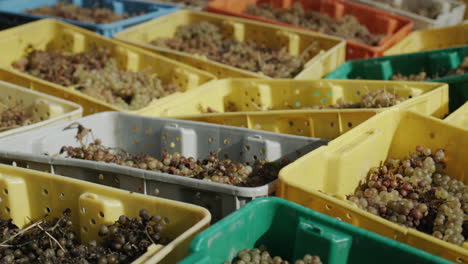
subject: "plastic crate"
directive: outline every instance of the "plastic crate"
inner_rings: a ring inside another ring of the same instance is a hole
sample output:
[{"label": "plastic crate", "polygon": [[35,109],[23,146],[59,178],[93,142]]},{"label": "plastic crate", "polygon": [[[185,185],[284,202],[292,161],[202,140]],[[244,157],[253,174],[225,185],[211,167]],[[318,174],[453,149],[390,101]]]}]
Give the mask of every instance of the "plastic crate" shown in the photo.
[{"label": "plastic crate", "polygon": [[446,264],[452,263],[435,256],[349,224],[280,198],[273,197],[258,199],[254,201],[212,226],[195,237],[190,246],[190,256],[178,264],[195,264],[222,263],[234,259],[238,252],[246,248],[252,248],[265,245],[273,256],[279,255],[293,263],[295,259],[301,258],[306,254],[319,255],[323,263],[332,264],[354,264],[375,263],[377,258],[381,264],[406,263],[427,264],[431,263]]},{"label": "plastic crate", "polygon": [[[157,0],[140,0],[143,1],[153,3],[158,3],[175,5],[179,7],[181,9],[188,9],[197,11],[201,11],[206,7],[201,7],[185,3],[180,4],[176,3],[172,3],[171,1]],[[208,2],[210,0],[207,0],[207,4]],[[137,0],[132,0],[135,1]],[[186,1],[189,2],[191,1]]]},{"label": "plastic crate", "polygon": [[455,125],[468,129],[468,102],[466,103],[454,112],[448,116],[445,120],[451,124]]},{"label": "plastic crate", "polygon": [[468,131],[449,124],[439,119],[419,114],[412,111],[394,109],[379,114],[342,136],[330,142],[328,146],[319,148],[294,162],[280,171],[278,196],[334,217],[338,217],[342,220],[426,251],[454,262],[465,263],[468,259],[467,245],[459,246],[437,239],[432,236],[410,228],[406,228],[360,209],[352,203],[344,200],[346,195],[352,194],[366,176],[370,168],[378,165],[389,157],[402,157],[413,151],[417,145],[433,148],[444,148],[449,158],[447,165],[447,174],[467,184],[468,167],[465,162],[468,151]]},{"label": "plastic crate", "polygon": [[462,24],[454,26],[433,29],[421,30],[413,32],[393,47],[384,52],[384,56],[403,54],[431,50],[443,49],[468,45],[468,24]]},{"label": "plastic crate", "polygon": [[[157,115],[229,125],[242,126],[250,128],[297,135],[333,139],[376,114],[389,108],[371,109],[339,109],[305,110],[299,108],[307,106],[336,103],[338,99],[343,98],[348,102],[355,102],[360,101],[360,96],[370,91],[386,88],[405,98],[412,98],[394,107],[400,107],[443,118],[448,112],[448,85],[440,83],[436,84],[408,82],[368,81],[318,80],[313,81],[297,80],[228,79],[209,82],[195,90],[186,93],[173,100],[160,105]],[[230,106],[234,102],[239,112],[225,112],[225,108]],[[209,107],[219,113],[205,113]],[[266,109],[271,108],[276,110],[264,111],[259,111],[259,108]]]},{"label": "plastic crate", "polygon": [[[215,221],[236,210],[247,202],[255,198],[271,194],[275,192],[276,181],[257,187],[240,187],[127,167],[113,164],[67,158],[52,155],[59,152],[62,145],[79,146],[75,138],[76,130],[62,131],[69,123],[10,137],[6,140],[0,140],[0,157],[10,162],[14,161],[21,166],[42,170],[48,169],[58,174],[132,191],[196,204],[209,208]],[[197,158],[204,158],[212,152],[219,152],[220,157],[227,157],[233,161],[248,162],[264,158],[272,162],[286,156],[292,161],[314,149],[327,143],[327,140],[278,134],[209,124],[167,119],[145,117],[115,112],[107,112],[86,117],[75,121],[93,129],[94,137],[102,139],[104,145],[123,148],[132,153],[147,153],[159,158],[164,148],[171,153],[176,151],[185,156]]]},{"label": "plastic crate", "polygon": [[319,52],[311,54],[302,71],[295,76],[296,79],[319,79],[335,69],[344,62],[345,52],[345,42],[340,39],[310,32],[276,26],[238,18],[217,15],[205,12],[183,10],[139,25],[115,35],[116,38],[158,53],[215,74],[218,78],[241,77],[270,78],[266,75],[240,69],[187,53],[159,47],[149,44],[155,39],[163,37],[172,37],[179,26],[206,21],[220,25],[228,30],[240,41],[245,41],[249,40],[275,47],[282,47],[287,46],[290,54],[297,56],[303,52],[307,52],[313,43],[318,43]]},{"label": "plastic crate", "polygon": [[412,8],[417,7],[427,7],[439,4],[442,6],[442,12],[435,19],[423,16],[413,12],[396,7],[390,4],[384,3],[377,0],[352,0],[354,1],[389,12],[409,18],[414,22],[414,29],[421,29],[436,28],[455,25],[460,23],[463,21],[466,7],[466,5],[456,0],[422,0],[412,1],[392,0],[392,2],[398,6],[408,7]]},{"label": "plastic crate", "polygon": [[170,224],[166,226],[165,233],[172,241],[166,245],[151,245],[146,253],[132,263],[174,263],[187,255],[189,244],[195,235],[209,225],[210,215],[206,209],[188,204],[129,192],[50,174],[6,165],[0,165],[0,185],[3,190],[0,194],[3,219],[11,218],[18,227],[23,228],[33,220],[41,219],[47,213],[52,217],[60,217],[65,209],[69,208],[72,212],[72,219],[75,231],[83,242],[98,238],[97,234],[101,224],[112,224],[123,214],[132,217],[137,216],[140,209],[146,209],[152,214],[157,213],[170,219]]},{"label": "plastic crate", "polygon": [[293,0],[213,0],[209,5],[207,10],[213,12],[247,18],[269,23],[285,26],[292,28],[303,28],[284,23],[279,21],[246,14],[244,12],[249,4],[254,3],[266,3],[275,2],[279,7],[289,8],[296,2],[303,4],[305,10],[311,10],[327,14],[334,18],[339,19],[345,15],[354,15],[362,23],[367,26],[370,32],[376,34],[384,34],[385,36],[377,46],[366,45],[355,41],[347,41],[346,56],[347,60],[352,59],[374,57],[382,56],[383,52],[401,40],[413,30],[413,22],[407,18],[395,15],[357,3],[339,0],[321,0],[315,1]]},{"label": "plastic crate", "polygon": [[144,69],[151,73],[157,74],[164,83],[173,82],[179,84],[183,91],[195,88],[202,84],[215,78],[213,75],[164,57],[125,44],[115,40],[109,39],[80,28],[55,20],[47,19],[20,26],[0,32],[0,44],[2,48],[0,55],[0,66],[15,74],[9,79],[19,78],[17,82],[13,79],[13,83],[33,80],[42,85],[48,85],[47,90],[42,91],[77,103],[83,106],[85,116],[96,112],[113,110],[137,113],[147,113],[158,107],[158,103],[164,100],[176,97],[179,93],[175,93],[159,100],[155,100],[145,107],[135,111],[128,111],[89,96],[76,90],[76,87],[66,87],[42,80],[29,74],[18,71],[11,66],[13,62],[23,57],[31,44],[36,49],[43,50],[47,48],[60,51],[79,52],[90,50],[95,46],[105,47],[109,48],[121,67],[128,70],[135,71]]},{"label": "plastic crate", "polygon": [[26,107],[26,111],[31,114],[31,119],[34,123],[32,124],[0,132],[0,138],[38,128],[55,124],[64,123],[71,120],[79,118],[82,116],[82,107],[76,104],[57,98],[8,83],[0,81],[0,92],[1,96],[0,101],[0,109],[2,111],[8,107],[14,106],[19,103],[20,103]]},{"label": "plastic crate", "polygon": [[[85,28],[105,36],[111,37],[116,33],[124,29],[151,19],[165,15],[178,10],[179,6],[164,4],[158,4],[139,1],[119,0],[67,0],[78,6],[86,8],[91,8],[96,6],[110,9],[116,13],[123,14],[125,13],[132,14],[144,12],[143,14],[107,24],[97,24],[81,22],[74,20],[55,17],[54,18]],[[15,26],[40,19],[49,17],[51,16],[34,15],[26,13],[27,10],[33,9],[48,5],[53,6],[63,0],[36,0],[32,1],[26,0],[15,0],[13,1],[0,1],[0,24]]]},{"label": "plastic crate", "polygon": [[[443,75],[459,66],[463,59],[468,56],[468,46],[464,47],[415,53],[377,58],[349,61],[342,65],[335,71],[327,76],[326,79],[357,79],[380,80],[390,80],[393,75],[400,73],[403,75],[417,74],[424,69],[430,77],[438,74]],[[468,90],[464,88],[468,87],[468,74],[444,77],[430,80],[436,82],[440,82],[449,84],[449,99],[450,111],[454,111],[468,100]]]}]

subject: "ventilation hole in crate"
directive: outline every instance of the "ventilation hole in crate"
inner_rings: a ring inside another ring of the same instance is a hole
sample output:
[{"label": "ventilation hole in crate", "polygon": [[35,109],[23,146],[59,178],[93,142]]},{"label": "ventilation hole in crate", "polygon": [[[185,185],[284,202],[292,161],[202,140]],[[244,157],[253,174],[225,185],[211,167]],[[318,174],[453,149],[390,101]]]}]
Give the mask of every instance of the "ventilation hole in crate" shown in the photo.
[{"label": "ventilation hole in crate", "polygon": [[82,229],[83,232],[88,232],[88,228],[85,226],[83,226]]},{"label": "ventilation hole in crate", "polygon": [[457,257],[456,260],[458,263],[465,263],[464,259],[463,259],[459,257]]},{"label": "ventilation hole in crate", "polygon": [[153,131],[149,128],[147,128],[145,131],[146,134],[149,134]]},{"label": "ventilation hole in crate", "polygon": [[44,118],[42,116],[38,119],[40,119],[40,121],[44,121]]},{"label": "ventilation hole in crate", "polygon": [[247,151],[250,151],[250,146],[248,145],[246,145],[245,148]]},{"label": "ventilation hole in crate", "polygon": [[138,127],[134,127],[133,130],[134,132],[138,132],[139,130],[139,128]]},{"label": "ventilation hole in crate", "polygon": [[49,118],[50,116],[50,112],[46,112],[46,114]]},{"label": "ventilation hole in crate", "polygon": [[248,95],[248,91],[244,91],[244,93],[247,97]]},{"label": "ventilation hole in crate", "polygon": [[118,177],[116,176],[114,176],[114,181],[116,184],[120,184],[120,181]]},{"label": "ventilation hole in crate", "polygon": [[43,193],[46,197],[48,194],[48,190],[47,189],[43,189]]},{"label": "ventilation hole in crate", "polygon": [[103,212],[101,212],[103,211],[99,212],[99,216],[102,218],[104,218],[104,216],[105,216]]},{"label": "ventilation hole in crate", "polygon": [[317,91],[313,94],[318,97],[319,95],[320,97],[320,92]]},{"label": "ventilation hole in crate", "polygon": [[411,95],[409,95],[408,98],[410,99],[414,96]]},{"label": "ventilation hole in crate", "polygon": [[304,124],[306,126],[310,126],[310,125],[309,121],[305,121]]},{"label": "ventilation hole in crate", "polygon": [[246,103],[245,106],[248,107],[248,103]]},{"label": "ventilation hole in crate", "polygon": [[295,106],[299,108],[301,105],[301,103],[299,102],[295,102]]},{"label": "ventilation hole in crate", "polygon": [[143,189],[143,186],[141,185],[140,184],[137,188],[137,189],[140,193]]},{"label": "ventilation hole in crate", "polygon": [[212,137],[209,137],[208,141],[211,143],[212,143],[216,140]]},{"label": "ventilation hole in crate", "polygon": [[266,149],[265,148],[261,148],[261,153],[264,154],[266,153]]},{"label": "ventilation hole in crate", "polygon": [[257,160],[258,159],[256,155],[253,156],[254,160]]},{"label": "ventilation hole in crate", "polygon": [[4,190],[4,194],[7,195],[8,195],[8,189],[5,188]]},{"label": "ventilation hole in crate", "polygon": [[251,101],[252,103],[256,101],[255,100],[252,96]]},{"label": "ventilation hole in crate", "polygon": [[167,140],[168,139],[168,135],[166,134],[165,134],[162,136],[164,140]]},{"label": "ventilation hole in crate", "polygon": [[288,122],[289,126],[292,126],[290,127],[294,126],[294,122],[293,121],[290,121]]},{"label": "ventilation hole in crate", "polygon": [[99,174],[98,177],[99,181],[104,181],[105,177],[103,174]]},{"label": "ventilation hole in crate", "polygon": [[255,124],[254,128],[256,129],[260,129],[263,127],[259,124]]},{"label": "ventilation hole in crate", "polygon": [[11,101],[12,100],[12,96],[10,95],[8,95],[8,100]]},{"label": "ventilation hole in crate", "polygon": [[93,217],[90,221],[90,222],[92,225],[96,225],[96,221]]},{"label": "ventilation hole in crate", "polygon": [[325,207],[327,210],[331,210],[332,208],[332,206],[328,204],[326,204]]},{"label": "ventilation hole in crate", "polygon": [[82,214],[86,214],[87,210],[85,207],[82,207],[81,212]]},{"label": "ventilation hole in crate", "polygon": [[0,203],[4,201],[3,200],[0,196]]},{"label": "ventilation hole in crate", "polygon": [[163,220],[163,223],[167,225],[170,224],[170,219],[167,217],[165,217],[161,220]]},{"label": "ventilation hole in crate", "polygon": [[362,92],[358,91],[355,93],[359,96],[362,94],[360,93]]},{"label": "ventilation hole in crate", "polygon": [[9,214],[10,212],[10,208],[9,207],[5,207],[5,212]]},{"label": "ventilation hole in crate", "polygon": [[177,142],[180,142],[181,140],[181,136],[177,136],[176,139]]},{"label": "ventilation hole in crate", "polygon": [[429,137],[432,139],[436,138],[435,137],[435,133],[434,132],[430,132]]},{"label": "ventilation hole in crate", "polygon": [[301,127],[300,129],[297,129],[297,133],[302,134],[304,133],[304,131]]},{"label": "ventilation hole in crate", "polygon": [[176,145],[175,142],[170,142],[169,146],[171,147],[169,148],[175,148]]},{"label": "ventilation hole in crate", "polygon": [[322,98],[321,101],[322,103],[326,103],[327,101],[327,99],[326,98]]},{"label": "ventilation hole in crate", "polygon": [[300,93],[300,90],[299,89],[295,89],[294,93],[297,95],[301,94]]},{"label": "ventilation hole in crate", "polygon": [[65,199],[65,194],[64,193],[60,193],[59,197],[61,198],[59,199],[63,199],[61,200]]},{"label": "ventilation hole in crate", "polygon": [[296,153],[298,156],[302,155],[302,152],[300,151],[296,151]]},{"label": "ventilation hole in crate", "polygon": [[154,195],[157,196],[160,194],[160,190],[157,188],[155,188],[153,192]]},{"label": "ventilation hole in crate", "polygon": [[330,98],[331,96],[332,98],[333,94],[332,92],[328,92],[327,94]]},{"label": "ventilation hole in crate", "polygon": [[350,129],[353,125],[352,122],[348,122],[347,124]]},{"label": "ventilation hole in crate", "polygon": [[261,97],[261,95],[258,91],[257,96],[257,97]]},{"label": "ventilation hole in crate", "polygon": [[140,144],[139,143],[139,141],[138,140],[134,140],[133,144],[134,143],[136,145]]},{"label": "ventilation hole in crate", "polygon": [[45,210],[44,210],[46,214],[48,214],[52,211],[51,210],[49,207],[45,207]]},{"label": "ventilation hole in crate", "polygon": [[229,157],[229,155],[228,154],[224,154],[225,159],[228,159]]},{"label": "ventilation hole in crate", "polygon": [[332,127],[334,127],[334,122],[331,122],[330,125]]},{"label": "ventilation hole in crate", "polygon": [[351,214],[347,213],[346,214],[346,218],[351,219],[352,219],[352,218]]}]

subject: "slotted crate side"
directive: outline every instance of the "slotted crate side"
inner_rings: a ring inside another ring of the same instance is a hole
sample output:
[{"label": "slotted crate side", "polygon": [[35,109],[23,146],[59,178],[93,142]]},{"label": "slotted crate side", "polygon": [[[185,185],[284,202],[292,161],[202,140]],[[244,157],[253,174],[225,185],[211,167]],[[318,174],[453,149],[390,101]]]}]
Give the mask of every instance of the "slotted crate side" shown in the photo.
[{"label": "slotted crate side", "polygon": [[[87,29],[111,38],[114,34],[127,28],[151,19],[162,16],[177,11],[180,7],[173,5],[152,3],[140,1],[118,0],[73,0],[68,1],[78,6],[86,8],[92,8],[96,6],[107,8],[118,14],[138,14],[138,15],[120,20],[115,22],[105,24],[82,22],[70,19],[66,19],[57,17],[52,17]],[[29,10],[45,6],[54,6],[61,0],[37,0],[33,1],[25,0],[17,0],[13,1],[0,1],[0,25],[16,26],[44,18],[52,18],[51,16],[35,15],[26,13]]]},{"label": "slotted crate side", "polygon": [[[202,12],[183,10],[168,15],[139,25],[116,34],[115,38],[186,63],[203,70],[210,72],[219,78],[238,77],[270,78],[263,74],[244,70],[213,61],[196,55],[172,50],[151,45],[151,41],[160,38],[168,38],[173,37],[178,27],[182,25],[192,24],[205,21],[219,25],[230,31],[235,38],[240,41],[249,40],[276,48],[287,47],[290,54],[296,56],[304,52],[309,52],[308,60],[303,69],[295,78],[308,79],[319,79],[336,68],[344,62],[345,50],[345,42],[340,39],[310,32],[257,22],[249,20],[223,16]],[[315,42],[318,46],[317,52],[310,48]]]},{"label": "slotted crate side", "polygon": [[435,256],[362,229],[280,198],[272,197],[257,199],[199,234],[192,242],[190,248],[190,255],[178,264],[222,263],[233,260],[238,252],[246,248],[251,249],[265,245],[272,256],[280,256],[284,259],[288,259],[292,264],[295,259],[302,258],[305,254],[318,255],[323,263],[334,264],[340,264],[347,263],[351,264],[374,263],[377,258],[381,264],[400,263],[434,263],[445,264],[452,263]]},{"label": "slotted crate side", "polygon": [[213,0],[208,6],[207,10],[212,12],[245,18],[285,26],[291,28],[306,29],[304,28],[295,26],[275,20],[255,16],[244,13],[248,5],[252,3],[268,3],[272,2],[277,3],[277,6],[288,8],[297,2],[301,3],[305,10],[311,10],[326,14],[334,18],[338,19],[346,15],[356,16],[359,21],[368,27],[369,31],[375,34],[383,34],[385,36],[377,46],[371,46],[353,41],[347,41],[346,54],[346,60],[352,59],[374,57],[382,56],[383,52],[402,39],[412,31],[413,26],[413,22],[406,18],[385,12],[360,4],[346,1],[336,0],[331,1],[323,0],[310,2],[299,0],[284,0],[280,1],[266,0]]},{"label": "slotted crate side", "polygon": [[208,211],[198,206],[148,196],[115,189],[51,174],[4,165],[0,165],[0,184],[2,191],[0,195],[2,208],[8,208],[3,217],[11,218],[15,224],[22,228],[26,227],[30,222],[29,218],[35,221],[41,218],[48,212],[51,217],[60,217],[63,211],[68,208],[72,210],[72,222],[79,223],[73,227],[83,243],[95,239],[99,239],[97,234],[101,224],[112,224],[123,214],[132,217],[137,216],[140,209],[146,209],[152,214],[157,213],[170,219],[170,224],[166,226],[165,233],[172,241],[167,245],[158,250],[156,245],[149,247],[147,253],[133,263],[156,263],[160,260],[164,263],[174,263],[186,256],[188,249],[188,244],[193,236],[209,225],[210,215]]},{"label": "slotted crate side", "polygon": [[451,124],[456,125],[463,128],[468,129],[468,102],[466,102],[466,103],[454,112],[449,115],[445,120],[447,122]]},{"label": "slotted crate side", "polygon": [[[201,11],[206,7],[202,7],[196,6],[189,2],[193,2],[191,1],[183,1],[183,3],[174,3],[170,1],[158,0],[138,0],[141,1],[153,3],[168,4],[177,6],[181,9],[186,9],[198,11]],[[210,2],[208,1],[210,0],[206,0],[206,3]],[[132,0],[135,1],[137,0]]]},{"label": "slotted crate side", "polygon": [[[395,6],[389,3],[384,3],[377,0],[351,0],[353,1],[393,13],[410,18],[414,23],[414,30],[422,29],[435,28],[456,25],[462,22],[465,13],[466,5],[454,0],[430,0],[406,1],[392,0],[392,2]],[[420,15],[400,7],[416,8],[425,7],[429,7],[439,5],[441,6],[441,12],[435,19]]]},{"label": "slotted crate side", "polygon": [[50,125],[64,123],[81,117],[83,110],[81,106],[58,98],[34,91],[9,83],[0,80],[0,92],[1,96],[0,101],[1,109],[5,110],[6,108],[20,105],[25,107],[25,111],[34,123],[30,125],[23,126],[0,132],[0,138]]},{"label": "slotted crate side", "polygon": [[[73,159],[57,156],[62,146],[80,146],[75,137],[77,130],[62,130],[69,125],[65,124],[11,137],[7,140],[0,140],[0,157],[7,163],[14,161],[21,166],[57,173],[84,180],[142,193],[198,204],[209,208],[212,213],[214,220],[218,220],[252,199],[271,194],[275,191],[276,180],[259,187],[240,187],[132,168],[107,163]],[[159,158],[164,149],[171,153],[178,152],[185,156],[196,158],[205,158],[211,153],[219,153],[219,157],[224,157],[239,162],[252,162],[256,159],[264,159],[274,161],[287,157],[292,161],[318,147],[327,143],[327,140],[278,134],[209,124],[157,118],[151,118],[114,112],[97,114],[76,120],[84,126],[92,129],[94,138],[100,138],[105,146],[122,148],[134,154],[145,153]],[[18,146],[19,141],[23,147]]]},{"label": "slotted crate side", "polygon": [[405,228],[362,210],[345,200],[347,195],[354,193],[355,189],[366,176],[369,169],[390,157],[403,157],[420,145],[434,149],[444,148],[449,158],[446,173],[451,176],[467,184],[467,178],[462,175],[468,174],[468,167],[465,162],[468,149],[459,146],[468,146],[468,131],[448,124],[441,120],[409,111],[394,109],[377,115],[344,135],[332,141],[326,146],[319,148],[299,159],[294,163],[282,169],[280,173],[278,196],[334,217],[338,217],[342,220],[407,244],[455,262],[462,263],[468,260],[468,251],[463,247],[451,244],[410,228]]},{"label": "slotted crate side", "polygon": [[[327,79],[358,79],[381,80],[390,80],[394,74],[410,75],[413,74],[418,74],[422,71],[426,72],[428,76],[433,76],[437,75],[442,76],[455,69],[462,63],[465,57],[468,57],[468,47],[455,48],[399,55],[377,58],[349,61],[339,67],[337,70],[325,77]],[[468,74],[437,78],[430,81],[445,83],[449,84],[449,99],[450,111],[454,111],[468,100],[468,91],[464,88],[468,86]]]},{"label": "slotted crate side", "polygon": [[[0,66],[27,82],[26,79],[37,81],[42,80],[14,69],[11,64],[25,56],[31,45],[37,49],[43,50],[47,49],[71,52],[91,51],[96,46],[109,48],[112,55],[123,69],[131,71],[144,70],[153,74],[157,74],[163,83],[177,83],[183,92],[196,87],[215,78],[213,75],[175,61],[122,43],[118,41],[107,38],[68,24],[54,20],[46,19],[20,26],[0,32],[0,43],[4,49],[0,54]],[[40,84],[47,84],[50,92],[65,99],[82,104],[85,110],[85,114],[106,110],[123,111],[137,113],[142,110],[147,111],[157,107],[158,103],[168,98],[175,97],[181,93],[175,93],[159,100],[154,100],[147,106],[135,111],[128,111],[92,97],[80,92],[73,87],[66,87],[54,84],[43,80]],[[3,74],[11,76],[7,72]]]},{"label": "slotted crate side", "polygon": [[468,24],[462,24],[454,26],[433,29],[421,30],[413,32],[393,47],[384,52],[384,56],[403,54],[415,52],[450,48],[468,45]]}]

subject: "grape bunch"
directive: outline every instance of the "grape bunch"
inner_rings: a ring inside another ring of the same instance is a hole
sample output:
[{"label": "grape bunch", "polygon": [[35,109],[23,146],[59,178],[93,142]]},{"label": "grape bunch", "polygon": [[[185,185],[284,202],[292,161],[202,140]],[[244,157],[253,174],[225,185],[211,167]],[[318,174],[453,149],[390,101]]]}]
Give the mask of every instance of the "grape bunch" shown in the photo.
[{"label": "grape bunch", "polygon": [[120,70],[116,59],[112,57],[111,50],[107,48],[95,47],[89,52],[83,52],[72,54],[64,52],[50,51],[43,51],[32,49],[27,56],[13,63],[13,67],[20,71],[25,72],[42,79],[65,86],[73,86],[79,91],[95,98],[125,109],[132,110],[137,110],[149,104],[152,100],[166,96],[180,90],[177,84],[163,84],[159,78],[154,74],[147,73],[145,70],[138,72]]},{"label": "grape bunch", "polygon": [[247,14],[262,17],[269,19],[276,20],[289,24],[336,36],[373,46],[378,45],[379,41],[384,37],[381,35],[375,35],[370,32],[367,27],[359,22],[356,17],[349,15],[344,16],[341,21],[336,20],[325,14],[313,11],[305,11],[301,3],[295,2],[291,8],[277,8],[274,3],[267,3],[253,4],[249,5],[245,12]]},{"label": "grape bunch", "polygon": [[447,74],[443,75],[436,74],[431,76],[429,75],[424,71],[422,71],[416,74],[404,75],[400,73],[395,74],[391,78],[391,80],[402,81],[426,81],[439,78],[451,76],[460,75],[468,73],[468,57],[465,57],[461,64],[455,69],[448,72]]},{"label": "grape bunch", "polygon": [[[233,260],[232,264],[289,264],[290,262],[281,258],[282,257],[276,256],[272,257],[271,255],[263,245],[259,248],[255,248],[251,250],[249,249],[244,249],[238,253],[236,259]],[[302,259],[298,259],[293,263],[290,264],[323,264],[319,256],[313,256],[307,253]],[[231,262],[226,262],[223,264],[231,264]]]},{"label": "grape bunch", "polygon": [[116,164],[130,167],[186,177],[237,186],[252,187],[260,186],[271,182],[278,177],[279,170],[288,164],[289,160],[285,158],[277,162],[267,162],[266,160],[258,159],[254,160],[252,165],[245,163],[235,162],[229,159],[220,159],[216,153],[210,153],[206,159],[197,159],[190,157],[186,157],[177,152],[171,154],[164,150],[162,156],[158,158],[145,154],[140,154],[134,155],[121,148],[110,148],[102,145],[102,141],[99,138],[88,144],[84,144],[83,139],[91,131],[78,124],[78,129],[77,138],[81,143],[79,147],[63,146],[60,151],[60,154],[64,154],[69,158],[97,161]]},{"label": "grape bunch", "polygon": [[31,115],[32,114],[20,105],[16,105],[16,106],[9,107],[0,112],[0,132],[12,129],[23,126],[29,125],[33,123]]},{"label": "grape bunch", "polygon": [[468,234],[465,221],[468,210],[468,187],[461,181],[456,180],[445,174],[446,162],[446,153],[442,148],[435,151],[419,146],[407,157],[399,159],[390,158],[383,165],[370,169],[366,182],[361,185],[354,195],[349,195],[348,200],[354,203],[360,208],[369,212],[406,227],[414,228],[448,242],[461,246]]},{"label": "grape bunch", "polygon": [[96,7],[90,8],[81,7],[74,4],[61,1],[59,1],[53,6],[46,5],[35,9],[26,10],[26,13],[36,15],[46,16],[59,17],[66,19],[73,20],[81,22],[97,24],[106,24],[115,22],[121,20],[126,19],[133,16],[144,14],[144,12],[139,13],[130,15],[125,13],[126,14],[119,14],[114,12],[108,8],[100,8]]},{"label": "grape bunch", "polygon": [[159,38],[150,42],[154,45],[192,54],[204,55],[209,59],[238,68],[258,73],[262,73],[268,76],[276,78],[289,78],[293,77],[301,71],[309,53],[296,57],[289,54],[286,47],[280,49],[270,48],[264,45],[248,40],[244,42],[237,41],[223,32],[221,27],[213,23],[202,21],[203,22],[187,25],[179,26],[173,38]]},{"label": "grape bunch", "polygon": [[123,215],[119,217],[118,221],[111,225],[102,225],[99,231],[100,241],[92,240],[85,244],[80,243],[78,236],[73,230],[74,224],[71,217],[71,209],[66,209],[60,218],[51,219],[47,216],[23,229],[18,228],[11,220],[0,220],[0,229],[1,233],[0,240],[0,263],[10,264],[34,263],[57,264],[61,263],[68,264],[111,264],[130,263],[146,252],[147,248],[152,244],[168,244],[169,240],[162,236],[162,232],[169,223],[168,219],[159,215],[150,216],[146,209],[140,210],[139,217],[128,217]]}]

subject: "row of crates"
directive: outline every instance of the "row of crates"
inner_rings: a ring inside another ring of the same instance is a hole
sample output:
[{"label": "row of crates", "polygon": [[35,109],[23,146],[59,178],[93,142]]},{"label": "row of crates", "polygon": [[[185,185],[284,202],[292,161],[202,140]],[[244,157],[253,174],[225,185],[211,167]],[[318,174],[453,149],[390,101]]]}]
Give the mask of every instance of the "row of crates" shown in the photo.
[{"label": "row of crates", "polygon": [[[405,155],[418,144],[433,148],[444,147],[450,157],[448,173],[465,182],[466,167],[463,162],[468,144],[468,74],[435,79],[430,82],[397,82],[388,80],[396,73],[408,75],[424,70],[430,75],[443,74],[459,66],[467,55],[468,24],[442,27],[459,23],[465,7],[454,1],[444,1],[451,11],[431,21],[395,9],[393,15],[347,1],[317,1],[308,8],[339,17],[349,14],[366,17],[363,23],[388,34],[376,48],[241,14],[249,1],[215,1],[207,4],[207,10],[231,16],[195,11],[179,11],[172,5],[141,3],[134,1],[112,1],[112,9],[119,13],[145,6],[156,13],[107,30],[91,25],[74,24],[116,39],[107,38],[56,20],[41,20],[0,32],[0,45],[5,48],[0,54],[0,91],[10,106],[20,102],[33,105],[35,124],[0,133],[0,162],[9,166],[0,165],[0,207],[21,227],[42,216],[45,209],[56,216],[66,208],[88,213],[76,215],[75,228],[82,241],[90,240],[100,224],[111,224],[122,214],[135,217],[142,206],[175,220],[167,232],[172,242],[166,245],[154,245],[134,263],[221,263],[232,260],[239,250],[265,245],[278,255],[295,260],[314,247],[325,263],[374,263],[378,256],[384,263],[443,263],[468,261],[466,245],[456,246],[417,231],[399,226],[363,211],[342,200],[345,195],[353,192],[369,168],[391,156]],[[90,51],[93,46],[107,47],[122,69],[136,71],[149,69],[165,82],[178,84],[183,91],[154,101],[142,109],[127,111],[81,93],[77,87],[60,86],[15,70],[11,64],[24,56],[31,46],[35,49],[74,52]],[[55,155],[63,145],[76,146],[75,131],[63,130],[76,122],[92,128],[95,136],[111,147],[121,147],[133,153],[147,153],[157,157],[164,149],[187,156],[203,158],[211,152],[218,152],[236,161],[246,162],[259,158],[277,160],[286,157],[294,162],[280,171],[279,179],[259,187],[238,187],[103,163],[65,158]],[[273,48],[288,47],[288,53],[295,56],[309,50],[312,44],[318,44],[319,52],[309,53],[303,70],[290,80],[273,80],[262,74],[242,70],[192,55],[149,45],[155,38],[173,36],[178,26],[209,20],[227,30],[236,40],[270,44]],[[384,88],[408,100],[396,106],[379,109],[303,109],[317,104],[332,104],[341,99],[357,102],[364,93]],[[31,5],[0,2],[10,25],[29,22],[39,17],[20,16]],[[417,28],[435,28],[410,33],[414,23]],[[73,1],[76,5],[89,6],[91,1]],[[233,102],[240,111],[230,112],[228,105]],[[384,55],[393,56],[349,61],[345,59],[368,58]],[[297,1],[280,1],[284,8]],[[287,199],[257,198],[274,195]],[[379,6],[371,1],[358,0],[371,6]],[[202,232],[211,222],[215,225]]]}]

